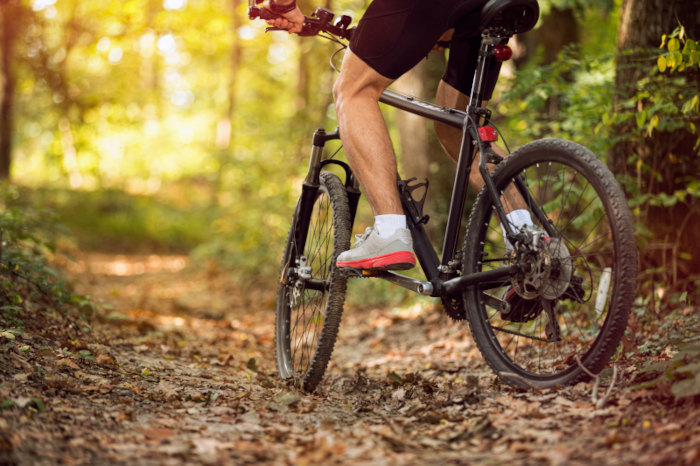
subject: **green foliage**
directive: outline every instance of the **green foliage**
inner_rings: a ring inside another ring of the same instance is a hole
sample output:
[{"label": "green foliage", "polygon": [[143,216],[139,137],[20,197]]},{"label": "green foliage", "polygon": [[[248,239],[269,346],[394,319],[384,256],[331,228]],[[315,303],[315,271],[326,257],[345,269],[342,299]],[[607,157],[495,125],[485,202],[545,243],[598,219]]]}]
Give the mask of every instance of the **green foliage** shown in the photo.
[{"label": "green foliage", "polygon": [[[265,21],[247,21],[245,2],[190,0],[173,9],[165,2],[147,0],[92,2],[24,2],[23,25],[16,49],[17,94],[12,179],[33,188],[49,185],[44,197],[72,229],[81,245],[133,252],[150,247],[159,250],[186,252],[198,245],[194,258],[211,257],[249,278],[278,269],[279,251],[275,246],[283,243],[306,159],[308,143],[315,127],[336,128],[331,92],[334,75],[327,61],[337,46],[316,38],[300,38],[283,33],[264,34]],[[204,185],[208,197],[202,200],[199,192],[181,194],[194,196],[193,202],[162,198],[170,195],[170,186]],[[359,15],[366,2],[357,0],[341,0],[333,3],[335,11]],[[319,2],[299,2],[307,13]],[[76,191],[70,197],[65,187]]]},{"label": "green foliage", "polygon": [[17,191],[9,190],[4,196],[3,204],[4,208],[0,215],[0,321],[4,327],[21,327],[24,312],[40,310],[49,313],[56,312],[70,314],[75,310],[91,313],[92,305],[89,300],[72,292],[65,280],[57,270],[50,265],[45,256],[56,251],[51,239],[63,228],[56,221],[56,215],[50,211],[21,208],[12,205]]},{"label": "green foliage", "polygon": [[684,26],[679,26],[669,35],[663,35],[660,47],[663,51],[659,56],[657,60],[658,69],[662,74],[667,69],[672,72],[675,71],[681,72],[688,68],[693,69],[697,69],[700,64],[700,46],[697,41],[688,38]]},{"label": "green foliage", "polygon": [[51,209],[70,230],[72,239],[82,248],[89,250],[97,250],[127,253],[142,253],[153,252],[186,254],[195,246],[208,240],[210,236],[209,226],[216,214],[216,209],[209,205],[210,189],[204,189],[196,183],[183,181],[178,183],[168,183],[155,195],[132,194],[116,189],[93,191],[75,191],[59,188],[40,188],[23,191],[24,205],[43,205]]},{"label": "green foliage", "polygon": [[642,378],[650,377],[652,379],[636,385],[631,389],[655,388],[663,384],[670,384],[670,390],[676,400],[683,398],[700,395],[700,343],[694,343],[681,346],[671,359],[662,362],[650,363],[641,368],[638,373]]},{"label": "green foliage", "polygon": [[[661,92],[665,88],[657,89],[655,93],[647,92],[637,96],[638,103],[646,99],[650,101],[651,106],[640,111],[637,120],[638,127],[644,129],[648,135],[655,129],[663,130],[668,129],[660,125],[659,112],[665,121],[670,114],[675,122],[669,129],[684,128],[693,133],[697,133],[696,123],[700,114],[700,93],[690,80],[687,74],[681,73],[700,69],[700,43],[688,37],[683,26],[679,26],[669,35],[663,35],[661,40],[660,51],[657,60],[657,67],[660,74],[671,78],[674,84],[671,88],[671,92]],[[700,148],[700,136],[694,148]],[[667,78],[664,83],[669,83]]]},{"label": "green foliage", "polygon": [[510,83],[511,87],[504,95],[498,109],[502,114],[511,115],[508,121],[510,131],[518,142],[547,137],[560,137],[581,143],[601,156],[618,141],[618,136],[608,131],[610,122],[608,110],[613,97],[614,57],[609,53],[599,56],[589,56],[580,46],[572,46],[565,49],[558,60],[549,65],[531,64],[518,71]]},{"label": "green foliage", "polygon": [[[534,63],[517,72],[499,110],[506,115],[516,115],[509,119],[509,128],[517,141],[549,136],[562,137],[583,143],[603,159],[612,147],[623,141],[643,141],[657,132],[668,134],[678,131],[697,136],[694,153],[671,153],[654,166],[635,150],[629,154],[629,164],[636,167],[636,176],[619,175],[619,179],[630,197],[630,204],[637,218],[637,235],[642,248],[652,240],[652,231],[646,227],[648,208],[656,206],[668,208],[680,203],[692,206],[700,199],[700,183],[697,179],[697,173],[687,173],[677,180],[665,180],[662,171],[664,164],[679,164],[697,158],[700,141],[697,125],[700,120],[700,96],[697,85],[697,74],[700,52],[697,42],[689,38],[682,27],[678,27],[674,32],[662,38],[660,50],[650,51],[642,65],[646,64],[646,73],[636,84],[635,91],[627,97],[614,94],[616,59],[609,51],[598,54],[587,52],[586,45],[567,48],[554,63],[544,66]],[[673,190],[659,190],[652,187],[662,182],[673,183]],[[653,179],[656,183],[639,183],[640,174],[645,179]],[[686,255],[682,248],[676,256],[682,261]]]}]

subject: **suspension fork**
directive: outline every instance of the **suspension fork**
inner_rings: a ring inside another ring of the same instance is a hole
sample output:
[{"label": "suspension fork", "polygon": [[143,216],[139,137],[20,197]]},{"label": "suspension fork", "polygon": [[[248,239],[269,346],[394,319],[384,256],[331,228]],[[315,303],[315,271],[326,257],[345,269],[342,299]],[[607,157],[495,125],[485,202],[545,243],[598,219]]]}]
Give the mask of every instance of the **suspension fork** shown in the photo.
[{"label": "suspension fork", "polygon": [[307,175],[302,185],[302,191],[296,219],[295,236],[298,251],[303,251],[308,233],[309,224],[308,220],[312,213],[313,207],[320,185],[320,173],[325,165],[339,165],[345,172],[345,185],[349,202],[351,221],[351,225],[353,225],[360,196],[359,184],[351,169],[346,163],[332,159],[322,160],[323,152],[326,142],[341,139],[337,129],[331,132],[327,132],[323,129],[317,129],[313,135]]}]

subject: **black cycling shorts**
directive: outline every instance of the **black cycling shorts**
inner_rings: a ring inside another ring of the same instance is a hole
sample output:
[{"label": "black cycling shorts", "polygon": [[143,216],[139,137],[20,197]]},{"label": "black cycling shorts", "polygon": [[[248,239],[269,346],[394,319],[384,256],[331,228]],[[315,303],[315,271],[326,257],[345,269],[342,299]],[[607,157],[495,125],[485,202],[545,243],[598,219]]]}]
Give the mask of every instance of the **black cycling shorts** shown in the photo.
[{"label": "black cycling shorts", "polygon": [[[488,0],[373,0],[352,36],[350,47],[354,54],[383,76],[395,80],[413,67],[426,57],[443,33],[449,29],[456,28],[450,46],[448,63],[443,80],[463,93],[469,95],[477,62],[481,37],[476,32],[480,9]],[[500,63],[496,62],[494,68],[488,72],[485,98],[490,98],[500,70]]]}]

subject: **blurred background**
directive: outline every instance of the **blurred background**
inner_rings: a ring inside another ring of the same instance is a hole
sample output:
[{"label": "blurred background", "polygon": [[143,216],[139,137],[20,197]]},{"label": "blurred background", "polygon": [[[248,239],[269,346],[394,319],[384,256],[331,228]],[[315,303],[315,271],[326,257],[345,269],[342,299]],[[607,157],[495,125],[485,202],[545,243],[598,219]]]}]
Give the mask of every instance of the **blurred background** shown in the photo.
[{"label": "blurred background", "polygon": [[[0,176],[4,181],[1,211],[50,210],[65,228],[54,232],[56,241],[65,248],[116,253],[186,254],[193,263],[214,265],[245,286],[274,288],[282,247],[307,164],[310,137],[315,128],[336,128],[331,88],[335,75],[328,62],[339,45],[317,38],[301,38],[280,32],[264,33],[265,22],[247,20],[247,3],[237,0],[0,0],[1,77],[0,116]],[[585,144],[607,162],[625,188],[636,218],[642,273],[639,305],[662,307],[697,299],[700,256],[693,246],[700,241],[700,191],[697,123],[699,118],[698,75],[698,7],[694,1],[540,0],[541,19],[534,31],[513,39],[514,59],[506,64],[492,105],[497,123],[511,149],[537,137],[564,137]],[[429,211],[435,231],[441,227],[447,207],[453,167],[434,138],[430,123],[386,110],[403,176],[431,179]],[[444,65],[446,52],[435,52],[395,84],[395,89],[431,100]],[[358,0],[298,0],[305,14],[320,6],[359,18],[369,2]],[[355,229],[360,233],[371,219],[365,205]]]}]

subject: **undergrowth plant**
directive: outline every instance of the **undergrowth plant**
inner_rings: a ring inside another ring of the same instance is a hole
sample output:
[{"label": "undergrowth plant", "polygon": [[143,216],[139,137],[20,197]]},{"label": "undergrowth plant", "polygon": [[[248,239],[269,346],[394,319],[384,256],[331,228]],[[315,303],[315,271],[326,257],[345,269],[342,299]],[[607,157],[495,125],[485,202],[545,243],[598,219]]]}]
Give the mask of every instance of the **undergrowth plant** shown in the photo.
[{"label": "undergrowth plant", "polygon": [[5,333],[10,328],[24,328],[26,318],[37,312],[50,315],[58,313],[78,318],[92,312],[92,304],[88,298],[74,294],[63,275],[48,262],[47,256],[56,252],[53,240],[59,234],[65,233],[64,227],[58,222],[55,214],[48,210],[20,207],[15,202],[18,193],[13,188],[5,188],[2,193],[0,215],[0,323]]}]

